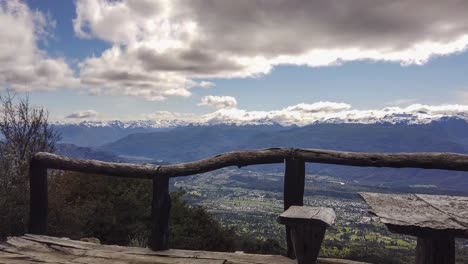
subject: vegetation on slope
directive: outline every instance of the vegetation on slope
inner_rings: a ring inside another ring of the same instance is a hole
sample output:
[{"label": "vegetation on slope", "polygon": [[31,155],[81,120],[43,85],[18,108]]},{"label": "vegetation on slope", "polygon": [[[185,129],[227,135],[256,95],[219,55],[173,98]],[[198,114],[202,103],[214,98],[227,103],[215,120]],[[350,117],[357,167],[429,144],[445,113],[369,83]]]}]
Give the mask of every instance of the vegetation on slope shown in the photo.
[{"label": "vegetation on slope", "polygon": [[[273,221],[282,208],[281,174],[257,173],[245,170],[241,173],[231,173],[215,172],[199,177],[200,181],[194,181],[189,178],[180,178],[174,185],[185,187],[188,192],[177,190],[171,193],[172,204],[170,248],[175,248],[226,251],[242,250],[248,252],[278,254],[284,252],[284,229]],[[49,183],[49,234],[74,238],[97,237],[104,243],[145,247],[150,229],[151,183],[147,180],[126,179],[66,172],[50,171]],[[25,233],[28,219],[29,191],[27,174],[28,162],[32,154],[38,151],[54,151],[59,136],[47,123],[47,112],[41,108],[30,107],[27,99],[16,102],[9,96],[1,98],[3,104],[0,121],[0,130],[2,137],[0,144],[0,238],[10,235],[20,235]],[[356,185],[337,182],[336,178],[319,181],[319,175],[312,178],[308,177],[306,184],[306,204],[332,206],[342,213],[342,220],[328,230],[321,252],[321,256],[344,258],[380,263],[409,263],[413,258],[415,242],[413,238],[391,235],[379,222],[373,221],[368,224],[357,223],[354,213],[361,218],[364,210],[356,199]],[[460,242],[457,247],[460,264],[467,261],[466,243]],[[234,139],[221,137],[223,144],[232,143]],[[254,128],[245,128],[253,132]],[[204,208],[210,208],[210,214]]]},{"label": "vegetation on slope", "polygon": [[[150,235],[152,186],[150,180],[117,178],[76,173],[64,173],[51,178],[50,193],[49,233],[55,236],[64,236],[78,239],[82,237],[97,237],[103,242],[109,244],[140,246],[146,246],[149,233]],[[282,253],[278,243],[271,240],[265,241],[238,235],[234,228],[227,228],[214,218],[202,207],[189,205],[183,197],[185,192],[181,189],[171,193],[170,246],[172,248],[220,251],[229,251],[242,250],[248,252],[255,252]]]}]

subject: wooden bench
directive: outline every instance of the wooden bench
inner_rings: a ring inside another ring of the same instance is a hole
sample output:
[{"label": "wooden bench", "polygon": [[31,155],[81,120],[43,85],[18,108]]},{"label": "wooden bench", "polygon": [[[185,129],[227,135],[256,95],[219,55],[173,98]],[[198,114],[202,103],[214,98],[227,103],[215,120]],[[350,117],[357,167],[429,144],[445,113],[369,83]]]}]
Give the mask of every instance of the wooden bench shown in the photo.
[{"label": "wooden bench", "polygon": [[455,237],[468,238],[468,197],[463,197],[436,195],[410,194],[392,194],[370,193],[359,193],[371,208],[370,213],[378,216],[391,232],[415,236],[418,237],[416,251],[416,264],[451,264],[455,263]]},{"label": "wooden bench", "polygon": [[296,206],[290,206],[287,210],[280,215],[277,220],[281,224],[287,225],[291,231],[291,237],[295,254],[296,255],[297,263],[302,264],[312,264],[317,262],[317,259],[324,236],[327,227],[333,224],[335,219],[335,214],[334,210],[330,208],[318,207]]}]

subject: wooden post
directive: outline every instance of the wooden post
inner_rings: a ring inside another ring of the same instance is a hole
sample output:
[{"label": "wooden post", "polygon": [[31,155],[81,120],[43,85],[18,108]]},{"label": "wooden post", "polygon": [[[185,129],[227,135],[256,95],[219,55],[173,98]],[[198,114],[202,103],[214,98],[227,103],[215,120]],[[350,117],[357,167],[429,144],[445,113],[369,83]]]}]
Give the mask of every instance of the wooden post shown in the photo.
[{"label": "wooden post", "polygon": [[46,234],[47,230],[48,202],[48,192],[47,171],[47,167],[44,166],[38,161],[33,158],[30,163],[29,171],[30,189],[30,208],[29,229],[29,233],[34,234]]},{"label": "wooden post", "polygon": [[293,244],[294,249],[298,264],[307,264],[316,263],[321,247],[322,242],[324,238],[326,229],[326,225],[322,223],[318,223],[314,225],[308,223],[303,222],[291,226],[291,237]]},{"label": "wooden post", "polygon": [[297,259],[297,264],[307,264],[316,263],[317,259],[325,233],[327,227],[332,225],[334,223],[336,216],[334,210],[330,208],[301,206],[292,206],[280,215],[277,220],[279,224],[284,224],[290,227],[292,243],[294,248],[294,252]]},{"label": "wooden post", "polygon": [[[293,205],[302,206],[303,204],[304,187],[305,181],[305,163],[303,160],[291,159],[286,159],[285,162],[284,194],[284,211],[290,208],[289,207]],[[290,227],[286,226],[287,252],[287,256],[294,259],[295,257],[291,235]]]},{"label": "wooden post", "polygon": [[455,264],[455,243],[453,237],[445,236],[438,236],[436,237],[418,237],[416,251],[416,264]]},{"label": "wooden post", "polygon": [[164,250],[168,249],[169,227],[169,217],[170,213],[171,203],[169,192],[169,176],[153,176],[153,189],[152,212],[152,231],[150,239],[150,248],[155,251]]}]

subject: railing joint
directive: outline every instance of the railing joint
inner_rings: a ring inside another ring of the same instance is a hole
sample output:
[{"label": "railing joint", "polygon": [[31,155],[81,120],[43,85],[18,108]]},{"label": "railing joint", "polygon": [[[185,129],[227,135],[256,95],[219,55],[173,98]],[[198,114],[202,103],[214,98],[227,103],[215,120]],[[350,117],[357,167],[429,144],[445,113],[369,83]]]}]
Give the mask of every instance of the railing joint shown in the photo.
[{"label": "railing joint", "polygon": [[295,148],[290,148],[290,153],[289,155],[291,160],[296,160],[297,158],[296,159],[297,152],[301,149]]}]

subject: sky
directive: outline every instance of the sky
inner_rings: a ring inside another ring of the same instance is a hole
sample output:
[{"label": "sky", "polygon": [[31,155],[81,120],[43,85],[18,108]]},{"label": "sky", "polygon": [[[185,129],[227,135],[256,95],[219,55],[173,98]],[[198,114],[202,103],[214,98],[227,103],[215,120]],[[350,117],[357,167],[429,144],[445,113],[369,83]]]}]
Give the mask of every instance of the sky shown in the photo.
[{"label": "sky", "polygon": [[410,113],[425,111],[431,114],[466,112],[468,103],[468,2],[463,0],[395,0],[391,1],[357,0],[346,1],[310,0],[190,0],[0,0],[0,86],[3,91],[9,89],[21,94],[28,93],[33,104],[48,108],[52,119],[74,122],[85,120],[115,119],[126,120],[150,119],[242,118],[273,116],[298,122],[330,116],[391,112]]}]

